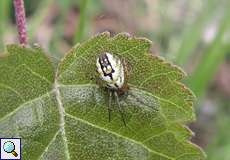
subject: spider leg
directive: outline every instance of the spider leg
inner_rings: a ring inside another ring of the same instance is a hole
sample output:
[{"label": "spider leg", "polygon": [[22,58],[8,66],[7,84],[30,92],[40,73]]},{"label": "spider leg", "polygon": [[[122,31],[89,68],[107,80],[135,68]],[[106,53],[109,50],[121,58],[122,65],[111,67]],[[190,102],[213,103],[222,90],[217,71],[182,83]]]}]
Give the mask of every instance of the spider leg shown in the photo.
[{"label": "spider leg", "polygon": [[127,126],[125,120],[124,116],[124,112],[120,105],[119,98],[117,92],[115,91],[114,93],[116,101],[117,101],[118,106],[118,110],[121,116],[123,122],[125,126]]},{"label": "spider leg", "polygon": [[108,107],[109,119],[109,123],[111,120],[111,116],[112,108],[110,107],[112,107],[111,103],[112,99],[112,94],[114,93],[110,90],[108,90],[109,94],[109,103]]}]

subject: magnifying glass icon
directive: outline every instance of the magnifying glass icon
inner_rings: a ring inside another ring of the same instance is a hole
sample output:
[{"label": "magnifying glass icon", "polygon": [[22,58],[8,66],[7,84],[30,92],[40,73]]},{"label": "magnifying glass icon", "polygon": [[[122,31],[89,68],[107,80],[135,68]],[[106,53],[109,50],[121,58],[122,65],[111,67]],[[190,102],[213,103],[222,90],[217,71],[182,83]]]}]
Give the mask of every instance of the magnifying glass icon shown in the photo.
[{"label": "magnifying glass icon", "polygon": [[5,152],[13,154],[16,158],[18,155],[15,150],[15,146],[13,142],[9,141],[8,141],[3,144],[3,148]]}]

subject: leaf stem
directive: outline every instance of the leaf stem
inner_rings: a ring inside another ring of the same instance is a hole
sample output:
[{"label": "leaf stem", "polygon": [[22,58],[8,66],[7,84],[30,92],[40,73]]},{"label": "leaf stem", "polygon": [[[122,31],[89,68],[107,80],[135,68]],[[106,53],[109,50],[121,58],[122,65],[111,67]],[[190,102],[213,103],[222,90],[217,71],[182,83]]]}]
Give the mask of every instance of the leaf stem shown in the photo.
[{"label": "leaf stem", "polygon": [[14,0],[14,4],[15,12],[16,22],[19,36],[19,40],[20,44],[25,45],[27,45],[27,34],[26,21],[25,10],[24,5],[24,1],[22,0]]}]

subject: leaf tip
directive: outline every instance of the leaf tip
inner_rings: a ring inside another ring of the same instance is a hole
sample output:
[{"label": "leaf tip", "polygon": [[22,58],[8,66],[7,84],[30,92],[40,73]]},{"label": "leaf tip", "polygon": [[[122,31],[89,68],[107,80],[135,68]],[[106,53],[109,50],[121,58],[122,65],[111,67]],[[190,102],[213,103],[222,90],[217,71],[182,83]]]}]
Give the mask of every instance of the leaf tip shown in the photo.
[{"label": "leaf tip", "polygon": [[181,68],[176,65],[175,65],[172,63],[168,61],[164,58],[160,56],[156,55],[150,54],[151,58],[154,59],[159,62],[165,65],[165,67],[171,68],[172,69],[177,73],[177,77],[176,80],[180,80],[187,76],[187,73],[182,70]]},{"label": "leaf tip", "polygon": [[100,37],[110,37],[111,35],[112,34],[108,31],[103,31],[105,32],[100,32],[96,34],[95,33],[95,37],[94,35],[93,38]]}]

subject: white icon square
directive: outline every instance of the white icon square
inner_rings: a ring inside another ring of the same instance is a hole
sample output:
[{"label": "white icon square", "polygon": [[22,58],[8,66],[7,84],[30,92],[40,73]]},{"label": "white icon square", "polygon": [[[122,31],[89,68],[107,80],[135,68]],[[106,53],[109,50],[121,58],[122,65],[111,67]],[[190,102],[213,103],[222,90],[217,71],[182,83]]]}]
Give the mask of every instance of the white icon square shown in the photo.
[{"label": "white icon square", "polygon": [[21,160],[21,139],[19,138],[0,138],[1,152],[0,156],[0,160]]}]

